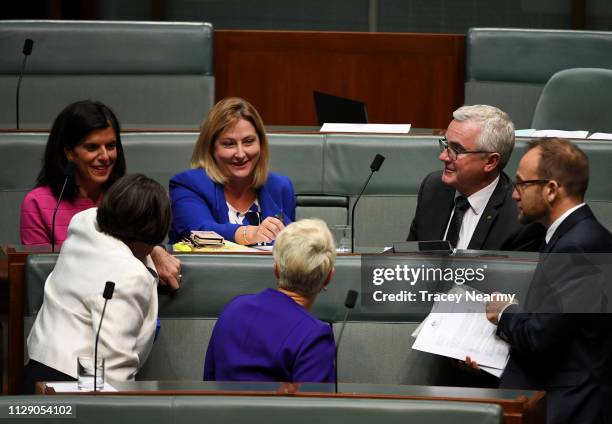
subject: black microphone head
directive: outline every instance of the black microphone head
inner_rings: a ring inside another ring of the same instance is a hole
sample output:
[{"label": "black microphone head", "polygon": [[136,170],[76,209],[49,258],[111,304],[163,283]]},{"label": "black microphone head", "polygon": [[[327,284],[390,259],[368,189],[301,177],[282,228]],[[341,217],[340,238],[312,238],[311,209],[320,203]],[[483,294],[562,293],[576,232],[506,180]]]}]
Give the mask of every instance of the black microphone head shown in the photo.
[{"label": "black microphone head", "polygon": [[385,159],[385,157],[380,154],[376,154],[376,155],[371,164],[370,167],[373,173],[379,170],[381,166]]},{"label": "black microphone head", "polygon": [[32,39],[26,39],[24,43],[23,49],[22,51],[24,55],[30,55],[32,51],[34,42]]},{"label": "black microphone head", "polygon": [[114,282],[108,281],[107,281],[105,286],[103,294],[103,298],[109,300],[112,298],[114,290],[115,284]]},{"label": "black microphone head", "polygon": [[75,171],[75,165],[72,161],[68,161],[64,167],[63,170],[63,175],[66,177],[73,176],[73,175]]},{"label": "black microphone head", "polygon": [[353,309],[356,303],[358,296],[358,292],[354,290],[348,290],[345,302],[345,306],[346,308]]}]

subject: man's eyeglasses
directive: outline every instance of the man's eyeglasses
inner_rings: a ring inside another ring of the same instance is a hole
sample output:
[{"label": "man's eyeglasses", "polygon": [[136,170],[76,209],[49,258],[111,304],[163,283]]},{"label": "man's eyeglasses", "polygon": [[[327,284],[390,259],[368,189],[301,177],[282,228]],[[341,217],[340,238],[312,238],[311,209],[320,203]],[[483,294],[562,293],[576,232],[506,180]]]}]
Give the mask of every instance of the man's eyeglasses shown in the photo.
[{"label": "man's eyeglasses", "polygon": [[440,149],[440,153],[447,149],[448,156],[451,161],[456,161],[459,155],[463,154],[482,153],[496,153],[494,152],[480,150],[472,151],[464,150],[463,148],[449,145],[449,142],[446,137],[441,137],[438,141]]},{"label": "man's eyeglasses", "polygon": [[513,183],[513,189],[520,193],[522,193],[525,187],[530,184],[545,184],[551,181],[550,179],[533,179],[531,180],[524,180],[518,181],[518,180]]}]

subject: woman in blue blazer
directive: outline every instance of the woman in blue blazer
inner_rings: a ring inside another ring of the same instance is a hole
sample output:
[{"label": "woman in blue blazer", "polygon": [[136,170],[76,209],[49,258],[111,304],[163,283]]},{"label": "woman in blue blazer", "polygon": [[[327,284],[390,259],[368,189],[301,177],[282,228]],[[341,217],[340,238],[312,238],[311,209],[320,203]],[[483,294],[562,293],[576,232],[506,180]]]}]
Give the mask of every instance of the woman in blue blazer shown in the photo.
[{"label": "woman in blue blazer", "polygon": [[285,225],[295,220],[295,196],[292,184],[288,177],[269,172],[269,146],[262,120],[255,108],[242,98],[226,98],[217,103],[210,111],[201,131],[192,155],[191,164],[193,169],[182,172],[171,179],[169,187],[173,213],[173,219],[169,237],[172,243],[177,242],[192,230],[213,230],[227,239],[243,245],[274,241]]}]

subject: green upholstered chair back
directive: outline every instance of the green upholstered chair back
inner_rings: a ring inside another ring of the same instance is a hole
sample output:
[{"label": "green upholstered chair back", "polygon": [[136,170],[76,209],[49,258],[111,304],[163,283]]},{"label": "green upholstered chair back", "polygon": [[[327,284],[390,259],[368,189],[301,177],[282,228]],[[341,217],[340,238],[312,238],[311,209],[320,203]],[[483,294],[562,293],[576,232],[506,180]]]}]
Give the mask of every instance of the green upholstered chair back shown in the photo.
[{"label": "green upholstered chair back", "polygon": [[[338,357],[338,373],[340,381],[358,383],[383,384],[452,384],[439,357],[412,350],[413,339],[410,335],[428,313],[430,303],[401,303],[378,306],[363,303],[362,278],[366,288],[372,286],[362,273],[363,256],[338,256],[336,263],[336,273],[327,291],[319,295],[312,311],[319,319],[331,323],[337,338],[344,315],[344,300],[349,289],[357,290],[361,295],[346,327]],[[237,295],[256,292],[276,285],[272,270],[273,260],[270,255],[177,255],[182,263],[182,288],[173,294],[162,292],[159,297],[159,316],[161,320],[161,329],[150,356],[137,377],[141,380],[198,380],[202,378],[205,353],[216,320],[227,303]],[[468,257],[451,259],[426,256],[404,257],[401,262],[411,267],[432,266],[486,267],[486,280],[472,286],[484,292],[518,293],[519,300],[523,300],[536,264],[534,255],[508,253],[508,256]],[[27,257],[25,278],[24,333],[26,338],[43,300],[44,283],[55,265],[57,254],[38,254]],[[99,283],[101,294],[105,282],[102,278]],[[373,255],[368,261],[378,261]]]},{"label": "green upholstered chair back", "polygon": [[23,57],[22,48],[25,38],[34,40],[33,50],[27,61],[26,74],[21,84],[20,119],[22,128],[50,128],[54,119],[67,104],[82,99],[100,100],[112,108],[125,128],[197,128],[214,101],[213,32],[211,24],[205,23],[90,21],[0,21],[0,127],[15,128],[15,91]]},{"label": "green upholstered chair back", "polygon": [[466,40],[466,67],[465,104],[488,104],[496,106],[508,113],[514,121],[516,128],[529,128],[542,88],[554,73],[565,69],[583,67],[605,68],[612,69],[612,59],[609,54],[612,48],[612,32],[497,28],[471,28],[468,32]]},{"label": "green upholstered chair back", "polygon": [[549,80],[543,89],[535,110],[531,127],[537,129],[586,130],[592,132],[612,132],[612,116],[610,112],[610,105],[612,105],[612,69],[590,68],[574,68],[557,72]]},{"label": "green upholstered chair back", "polygon": [[271,424],[284,424],[289,420],[295,424],[309,424],[313,422],[347,424],[364,424],[374,422],[382,424],[403,424],[407,422],[423,422],[439,424],[500,424],[503,420],[501,407],[494,404],[425,400],[327,398],[274,396],[229,396],[225,395],[205,396],[94,396],[80,395],[76,396],[59,395],[42,397],[26,396],[0,396],[0,408],[7,412],[9,406],[19,405],[72,406],[77,412],[68,421],[77,424],[122,423],[183,424],[205,421],[210,424],[265,422]]}]

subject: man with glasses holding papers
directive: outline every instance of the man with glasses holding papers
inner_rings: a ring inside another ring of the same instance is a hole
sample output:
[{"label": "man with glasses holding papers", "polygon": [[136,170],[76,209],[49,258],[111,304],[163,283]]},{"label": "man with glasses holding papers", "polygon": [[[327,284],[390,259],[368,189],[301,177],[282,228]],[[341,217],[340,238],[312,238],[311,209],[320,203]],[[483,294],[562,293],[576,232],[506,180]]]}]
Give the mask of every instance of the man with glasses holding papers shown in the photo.
[{"label": "man with glasses holding papers", "polygon": [[588,158],[580,149],[566,140],[552,138],[532,140],[519,165],[512,198],[517,202],[521,223],[540,222],[547,228],[545,243],[541,249],[540,261],[523,305],[497,301],[487,303],[487,319],[497,326],[497,335],[511,345],[510,359],[501,377],[500,387],[545,390],[547,394],[547,423],[609,423],[612,416],[612,319],[609,295],[612,234],[599,223],[584,200],[589,178]]},{"label": "man with glasses holding papers", "polygon": [[445,136],[439,140],[440,152],[439,158],[444,164],[443,170],[433,172],[426,176],[420,187],[417,208],[408,237],[408,241],[448,240],[454,248],[492,250],[537,250],[543,233],[543,228],[538,224],[526,228],[518,222],[516,205],[512,200],[512,184],[503,170],[511,155],[514,145],[514,125],[506,113],[492,106],[481,105],[459,107],[453,114],[453,120],[449,125]]}]

